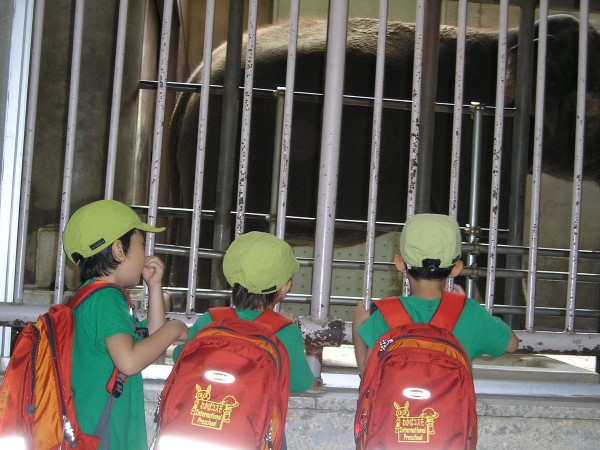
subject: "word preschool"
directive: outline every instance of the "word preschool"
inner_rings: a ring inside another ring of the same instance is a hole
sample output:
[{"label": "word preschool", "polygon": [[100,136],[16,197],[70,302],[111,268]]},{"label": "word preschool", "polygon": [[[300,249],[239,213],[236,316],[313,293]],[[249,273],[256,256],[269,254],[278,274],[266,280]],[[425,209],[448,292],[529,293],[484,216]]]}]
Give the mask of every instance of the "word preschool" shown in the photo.
[{"label": "word preschool", "polygon": [[402,408],[398,403],[394,402],[394,406],[396,409],[396,420],[395,431],[398,435],[398,442],[419,442],[428,443],[430,435],[435,434],[434,421],[439,415],[436,411],[428,407],[423,410],[420,415],[411,417],[409,411],[409,403],[408,400]]},{"label": "word preschool", "polygon": [[190,413],[192,416],[192,425],[209,428],[217,430],[221,430],[224,423],[229,423],[232,410],[240,405],[233,396],[226,396],[220,402],[210,401],[211,391],[211,384],[204,390],[196,383],[196,399]]}]

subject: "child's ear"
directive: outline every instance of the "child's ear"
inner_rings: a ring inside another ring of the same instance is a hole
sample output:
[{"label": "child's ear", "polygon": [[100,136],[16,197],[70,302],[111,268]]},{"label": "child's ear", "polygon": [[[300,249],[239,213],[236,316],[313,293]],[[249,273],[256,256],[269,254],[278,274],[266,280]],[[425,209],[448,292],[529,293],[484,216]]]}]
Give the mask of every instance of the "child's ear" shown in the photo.
[{"label": "child's ear", "polygon": [[394,263],[396,267],[399,272],[404,273],[407,271],[405,262],[404,262],[403,258],[399,255],[395,255],[394,259]]},{"label": "child's ear", "polygon": [[112,246],[111,246],[114,259],[120,262],[124,262],[126,260],[126,256],[124,251],[123,248],[122,243],[120,240],[116,240],[118,241],[113,242]]},{"label": "child's ear", "polygon": [[277,293],[275,297],[275,300],[273,304],[274,305],[283,300],[290,290],[292,285],[292,280],[290,279]]}]

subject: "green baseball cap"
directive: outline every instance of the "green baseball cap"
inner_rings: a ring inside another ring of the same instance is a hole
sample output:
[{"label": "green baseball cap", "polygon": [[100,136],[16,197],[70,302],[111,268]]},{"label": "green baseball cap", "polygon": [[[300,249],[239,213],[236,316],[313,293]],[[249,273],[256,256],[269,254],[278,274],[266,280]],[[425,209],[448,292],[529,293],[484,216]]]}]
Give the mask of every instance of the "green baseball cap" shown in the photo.
[{"label": "green baseball cap", "polygon": [[461,234],[457,221],[447,215],[431,214],[416,214],[407,220],[400,236],[400,255],[409,266],[416,267],[423,267],[423,259],[440,259],[440,268],[447,268],[452,266],[460,259],[461,249]]},{"label": "green baseball cap", "polygon": [[142,222],[137,214],[129,206],[114,200],[100,200],[85,205],[77,210],[70,218],[63,232],[63,245],[65,252],[71,261],[76,262],[73,254],[78,254],[85,258],[92,256],[110,245],[131,230],[136,229],[148,232],[163,232],[165,227],[156,228]]},{"label": "green baseball cap", "polygon": [[238,284],[247,289],[249,293],[262,294],[275,292],[282,288],[288,280],[292,278],[293,274],[299,271],[299,265],[289,244],[273,235],[262,232],[253,231],[241,235],[233,241],[224,255],[223,264],[223,272],[228,282],[231,286]]}]

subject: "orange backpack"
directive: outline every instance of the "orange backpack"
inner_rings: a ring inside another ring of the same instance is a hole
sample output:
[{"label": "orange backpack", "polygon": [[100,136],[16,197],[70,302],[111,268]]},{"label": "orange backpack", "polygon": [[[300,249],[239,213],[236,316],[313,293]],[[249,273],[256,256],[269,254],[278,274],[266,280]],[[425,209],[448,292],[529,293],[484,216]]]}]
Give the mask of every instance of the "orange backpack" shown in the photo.
[{"label": "orange backpack", "polygon": [[166,382],[160,397],[155,420],[158,424],[155,439],[156,449],[164,449],[218,446],[219,448],[270,449],[279,450],[282,446],[289,399],[289,361],[287,351],[275,333],[292,322],[277,313],[269,310],[264,312],[252,321],[240,319],[233,308],[209,308],[213,322],[200,330],[186,345],[177,360]]},{"label": "orange backpack", "polygon": [[97,449],[104,431],[108,430],[108,416],[113,399],[120,395],[126,377],[115,369],[107,388],[111,395],[94,436],[81,432],[77,419],[71,388],[71,370],[74,324],[73,310],[97,290],[109,287],[121,290],[131,308],[129,294],[118,285],[106,282],[94,281],[80,288],[68,303],[53,306],[34,323],[28,323],[21,332],[16,342],[0,388],[0,448],[31,449],[35,450],[76,448],[80,450]]},{"label": "orange backpack", "polygon": [[477,447],[477,421],[474,386],[469,359],[459,341],[452,335],[452,331],[465,305],[465,295],[444,292],[437,310],[429,323],[414,323],[399,298],[395,297],[374,302],[390,329],[379,338],[369,355],[360,387],[354,430],[357,449],[387,449],[411,447],[420,448],[468,449]]}]

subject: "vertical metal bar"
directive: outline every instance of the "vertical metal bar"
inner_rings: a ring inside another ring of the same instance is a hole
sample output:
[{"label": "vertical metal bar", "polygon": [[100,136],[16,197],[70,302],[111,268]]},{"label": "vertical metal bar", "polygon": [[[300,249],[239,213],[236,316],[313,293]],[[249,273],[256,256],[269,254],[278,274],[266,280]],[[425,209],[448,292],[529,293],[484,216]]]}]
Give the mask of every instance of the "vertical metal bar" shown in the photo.
[{"label": "vertical metal bar", "polygon": [[[274,140],[272,173],[271,180],[270,215],[271,218],[276,217],[278,209],[279,201],[280,171],[282,148],[282,134],[284,115],[285,87],[278,87],[274,94],[276,101],[276,106],[274,130]],[[275,234],[277,226],[276,221],[270,220],[268,226],[270,234]],[[280,305],[278,303],[276,307]]]},{"label": "vertical metal bar", "polygon": [[[3,132],[3,142],[0,169],[0,226],[4,236],[0,244],[0,303],[13,302],[16,279],[17,252],[19,251],[18,240],[11,237],[27,230],[20,230],[18,208],[21,198],[22,167],[24,156],[23,142],[26,134],[26,128],[29,124],[26,115],[27,93],[31,46],[34,1],[23,2],[15,2],[13,8],[6,13],[11,16],[10,41],[10,56],[7,62],[8,72],[5,109],[5,120]],[[11,327],[0,327],[0,371],[8,366],[11,345]],[[27,224],[20,223],[26,229]]]},{"label": "vertical metal bar", "polygon": [[379,7],[379,21],[375,79],[372,140],[371,145],[371,159],[367,225],[367,235],[363,289],[363,302],[365,310],[369,310],[372,296],[373,272],[375,246],[376,218],[379,175],[383,98],[384,75],[385,69],[385,56],[388,10],[388,0],[380,0]]},{"label": "vertical metal bar", "polygon": [[[412,96],[411,123],[410,148],[408,175],[407,206],[406,219],[415,214],[416,204],[416,189],[418,177],[419,151],[420,129],[419,120],[420,116],[421,98],[422,71],[423,65],[424,30],[425,0],[417,0],[415,35],[414,40],[414,56],[413,73]],[[410,291],[410,287],[408,282],[408,278],[404,275],[403,291],[403,295],[408,295]]]},{"label": "vertical metal bar", "polygon": [[528,268],[525,330],[530,331],[534,330],[537,270],[537,253],[538,249],[541,184],[544,123],[545,87],[547,39],[548,0],[541,0],[539,10],[538,41],[537,47],[538,51],[537,65],[534,135],[534,146],[532,166],[532,184],[531,195]]},{"label": "vertical metal bar", "polygon": [[188,279],[188,289],[186,305],[186,310],[189,314],[195,307],[195,288],[197,284],[198,252],[200,241],[201,213],[203,190],[208,114],[208,108],[210,93],[210,79],[212,60],[212,53],[215,7],[215,0],[208,0],[206,3],[205,28],[203,54],[203,66],[201,82],[202,89],[200,94],[199,115],[198,131],[193,202]]},{"label": "vertical metal bar", "polygon": [[578,68],[577,103],[575,146],[576,146],[573,182],[571,237],[568,282],[568,295],[566,317],[566,332],[574,332],[577,275],[578,261],[578,250],[580,226],[581,203],[583,176],[583,157],[585,133],[586,106],[587,62],[589,15],[589,4],[588,0],[582,0],[580,4],[579,27]]},{"label": "vertical metal bar", "polygon": [[119,14],[115,54],[115,64],[113,80],[113,87],[108,146],[105,188],[105,199],[113,199],[117,148],[120,116],[121,96],[122,89],[125,45],[127,22],[128,6],[129,0],[120,0],[119,5]]},{"label": "vertical metal bar", "polygon": [[79,0],[76,2],[74,26],[69,101],[67,123],[67,132],[61,202],[60,227],[56,265],[56,271],[54,297],[53,301],[56,304],[62,303],[65,272],[65,254],[62,250],[63,246],[63,241],[62,234],[70,215],[70,206],[72,183],[73,161],[77,118],[80,74],[82,41],[83,29],[83,20],[85,5],[85,0]]},{"label": "vertical metal bar", "polygon": [[[235,168],[235,159],[238,131],[239,91],[244,10],[244,0],[231,0],[229,4],[227,42],[225,69],[223,85],[222,111],[220,135],[218,170],[216,181],[215,217],[213,229],[213,248],[217,250],[226,251],[231,239],[231,215]],[[211,265],[211,289],[225,289],[227,285],[221,269],[221,261],[214,261]],[[215,299],[211,304],[216,305],[223,303]]]},{"label": "vertical metal bar", "polygon": [[459,199],[458,194],[462,129],[464,82],[465,51],[466,47],[466,26],[467,0],[460,0],[458,6],[458,20],[457,43],[454,99],[453,120],[452,147],[452,156],[449,207],[449,215],[455,218],[457,217]]},{"label": "vertical metal bar", "polygon": [[[151,165],[149,198],[147,223],[155,227],[157,216],[159,187],[160,179],[161,154],[164,128],[164,120],[167,90],[168,65],[170,38],[171,26],[173,7],[173,0],[165,0],[164,5],[159,56],[158,77],[156,96],[153,147]],[[155,233],[146,233],[146,254],[150,255],[154,252]],[[144,282],[143,291],[143,303],[142,307],[146,309],[148,305],[148,289]]]},{"label": "vertical metal bar", "polygon": [[[466,28],[467,0],[460,0],[458,4],[457,38],[457,42],[455,70],[455,84],[454,97],[453,120],[452,145],[451,168],[449,203],[449,215],[457,219],[458,204],[459,200],[458,193],[459,185],[460,163],[462,128],[462,110],[464,89],[464,73],[466,46]],[[448,279],[447,289],[451,288],[453,283],[453,279]],[[469,297],[472,294],[468,291]]]},{"label": "vertical metal bar", "polygon": [[498,242],[499,203],[500,181],[503,138],[503,129],[504,109],[506,62],[508,8],[509,4],[508,0],[501,0],[498,42],[496,105],[494,132],[494,140],[491,191],[489,245],[487,276],[486,293],[485,305],[487,310],[491,312],[493,306],[494,296],[495,274],[497,259],[496,250]]},{"label": "vertical metal bar", "polygon": [[241,132],[241,138],[239,164],[238,187],[236,214],[235,238],[244,232],[244,227],[246,204],[248,168],[248,164],[250,148],[250,138],[254,72],[254,62],[256,42],[257,14],[257,0],[250,0],[249,5],[248,27],[247,31],[246,54],[245,72],[242,115]]},{"label": "vertical metal bar", "polygon": [[433,147],[435,128],[435,104],[437,87],[438,47],[440,28],[440,16],[441,4],[440,0],[429,0],[424,3],[424,17],[422,67],[422,78],[420,86],[421,91],[419,124],[424,133],[420,135],[419,144],[419,153],[417,185],[415,192],[416,204],[416,212],[430,212]]},{"label": "vertical metal bar", "polygon": [[333,242],[334,234],[337,190],[343,92],[348,10],[348,0],[334,0],[329,3],[329,13],[327,39],[327,49],[324,96],[322,133],[321,138],[321,151],[314,255],[314,262],[312,288],[311,317],[318,321],[326,319],[328,314],[329,299],[331,288],[331,271],[333,256]]},{"label": "vertical metal bar", "polygon": [[287,59],[286,78],[283,114],[283,125],[281,139],[281,153],[279,171],[279,190],[276,229],[276,235],[283,240],[285,236],[285,219],[287,211],[287,202],[290,156],[293,110],[294,93],[295,87],[295,72],[297,52],[298,27],[299,19],[299,0],[292,0],[290,4],[289,33],[288,54]]},{"label": "vertical metal bar", "polygon": [[[485,106],[478,103],[472,103],[473,127],[473,132],[471,162],[471,175],[470,190],[469,213],[469,231],[468,242],[473,243],[480,241],[478,233],[479,227],[479,207],[481,164],[482,142],[483,114],[485,110]],[[467,284],[467,293],[469,297],[473,298],[475,287],[475,283],[473,279],[468,279]],[[476,252],[471,252],[468,257],[467,262],[469,267],[473,267],[477,262]]]},{"label": "vertical metal bar", "polygon": [[[508,217],[509,230],[508,245],[523,245],[525,197],[526,185],[529,162],[530,128],[532,103],[532,75],[534,36],[535,4],[534,0],[528,0],[520,3],[521,16],[519,25],[517,58],[516,67],[515,103],[516,111],[513,121],[512,150],[510,173],[511,178]],[[507,278],[504,283],[506,288],[504,303],[510,305],[521,305],[523,297],[521,281],[515,278]],[[506,268],[511,269],[522,269],[522,255],[506,255]],[[517,328],[519,316],[506,314],[505,319],[511,328]]]},{"label": "vertical metal bar", "polygon": [[38,97],[39,79],[45,0],[35,1],[34,11],[33,34],[29,75],[29,86],[27,100],[27,110],[23,157],[19,217],[19,224],[17,238],[17,245],[15,281],[15,290],[14,303],[23,303],[24,281],[25,264],[27,237],[27,230],[29,218],[33,157]]}]

